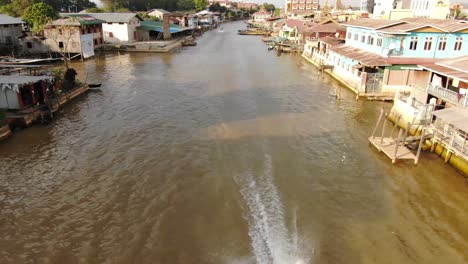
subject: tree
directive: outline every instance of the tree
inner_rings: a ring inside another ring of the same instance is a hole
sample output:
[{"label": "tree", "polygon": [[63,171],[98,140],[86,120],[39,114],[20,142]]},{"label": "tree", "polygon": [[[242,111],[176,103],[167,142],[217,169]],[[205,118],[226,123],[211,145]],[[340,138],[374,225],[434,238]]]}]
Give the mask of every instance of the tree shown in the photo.
[{"label": "tree", "polygon": [[1,6],[0,11],[9,15],[17,17],[22,16],[25,9],[34,4],[39,2],[39,0],[12,0],[10,3],[5,5]]},{"label": "tree", "polygon": [[195,5],[196,9],[200,11],[200,10],[204,10],[206,8],[207,4],[207,0],[195,0]]},{"label": "tree", "polygon": [[86,9],[86,12],[89,13],[103,13],[104,11],[103,9],[95,7],[90,8]]},{"label": "tree", "polygon": [[275,9],[274,14],[275,17],[279,17],[281,14],[281,9]]},{"label": "tree", "polygon": [[274,12],[276,9],[276,8],[274,4],[263,3],[263,5],[262,5],[266,10],[270,12]]},{"label": "tree", "polygon": [[177,4],[177,8],[180,10],[194,10],[195,8],[195,2],[192,0],[178,0]]},{"label": "tree", "polygon": [[51,21],[51,20],[55,19],[59,17],[58,12],[51,6],[44,3],[38,3],[30,6],[25,10],[23,16],[23,20],[27,23],[32,27],[32,31],[36,33],[42,32],[44,25]]}]

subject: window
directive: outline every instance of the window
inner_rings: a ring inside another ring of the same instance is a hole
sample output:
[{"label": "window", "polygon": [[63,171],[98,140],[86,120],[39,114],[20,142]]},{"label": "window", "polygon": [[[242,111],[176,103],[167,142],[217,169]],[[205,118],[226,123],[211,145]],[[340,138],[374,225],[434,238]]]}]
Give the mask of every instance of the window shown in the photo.
[{"label": "window", "polygon": [[448,37],[440,37],[439,40],[438,50],[441,51],[442,51],[446,50],[447,38]]},{"label": "window", "polygon": [[352,33],[350,32],[348,32],[347,37],[349,39],[353,38],[352,37]]},{"label": "window", "polygon": [[98,45],[98,40],[96,39],[94,39],[94,45]]},{"label": "window", "polygon": [[6,24],[2,26],[5,28],[8,28],[10,26]]},{"label": "window", "polygon": [[124,25],[124,23],[123,22],[119,22],[119,25]]},{"label": "window", "polygon": [[59,45],[58,45],[60,49],[63,49],[64,47],[64,43],[63,42],[59,42]]},{"label": "window", "polygon": [[382,47],[383,43],[383,40],[380,36],[378,39],[377,37],[377,45],[378,47]]},{"label": "window", "polygon": [[15,24],[14,27],[19,27],[20,25],[19,24]]},{"label": "window", "polygon": [[109,37],[112,37],[110,38],[114,37],[113,32],[109,32]]},{"label": "window", "polygon": [[59,35],[62,35],[63,33],[62,29],[57,30],[59,31]]},{"label": "window", "polygon": [[455,42],[454,49],[456,51],[460,51],[462,47],[463,38],[461,37],[457,37]]},{"label": "window", "polygon": [[366,42],[366,36],[364,33],[361,37],[361,42],[364,43]]},{"label": "window", "polygon": [[409,49],[412,50],[416,50],[417,48],[418,41],[418,37],[411,37],[410,41],[410,45]]},{"label": "window", "polygon": [[106,24],[111,25],[114,23],[110,22]]},{"label": "window", "polygon": [[33,47],[33,46],[32,42],[26,42],[27,47],[28,49],[32,49]]},{"label": "window", "polygon": [[428,51],[432,49],[432,47],[433,37],[426,37],[425,40],[424,46],[424,50],[427,50]]},{"label": "window", "polygon": [[370,45],[374,45],[374,36],[373,35],[369,35],[368,38],[367,44]]},{"label": "window", "polygon": [[358,41],[358,35],[356,32],[354,35],[354,40],[357,41]]}]

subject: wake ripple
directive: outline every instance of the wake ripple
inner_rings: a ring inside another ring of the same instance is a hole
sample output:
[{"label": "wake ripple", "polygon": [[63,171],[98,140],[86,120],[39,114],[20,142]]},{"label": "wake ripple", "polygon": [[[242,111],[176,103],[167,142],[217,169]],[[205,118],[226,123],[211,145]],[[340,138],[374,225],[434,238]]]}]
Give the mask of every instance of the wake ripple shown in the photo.
[{"label": "wake ripple", "polygon": [[307,262],[300,253],[296,222],[296,212],[294,209],[293,219],[294,223],[293,232],[295,234],[290,235],[285,224],[284,210],[279,193],[274,183],[272,163],[271,156],[266,154],[263,171],[257,178],[250,172],[239,176],[236,180],[241,187],[240,192],[248,207],[248,212],[247,217],[249,228],[249,234],[251,241],[255,262],[259,264],[302,264]]}]

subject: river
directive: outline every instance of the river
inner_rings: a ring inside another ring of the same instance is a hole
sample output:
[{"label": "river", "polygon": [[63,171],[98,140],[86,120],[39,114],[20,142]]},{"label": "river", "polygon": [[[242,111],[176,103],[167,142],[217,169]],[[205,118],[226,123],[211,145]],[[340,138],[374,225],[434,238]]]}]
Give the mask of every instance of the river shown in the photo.
[{"label": "river", "polygon": [[35,126],[18,132],[0,146],[0,263],[256,263],[260,264],[385,263],[468,263],[468,188],[463,177],[434,154],[423,153],[418,167],[407,161],[392,165],[389,159],[368,145],[368,140],[381,108],[390,109],[389,103],[356,101],[353,94],[344,89],[342,99],[337,101],[334,94],[338,84],[327,76],[320,76],[317,70],[298,56],[291,55],[275,56],[257,37],[236,35],[237,30],[245,27],[242,22],[224,24],[224,32],[210,31],[198,40],[198,46],[182,49],[172,54],[108,54],[75,65],[82,79],[103,81],[102,91],[88,94],[67,106],[52,124]]}]

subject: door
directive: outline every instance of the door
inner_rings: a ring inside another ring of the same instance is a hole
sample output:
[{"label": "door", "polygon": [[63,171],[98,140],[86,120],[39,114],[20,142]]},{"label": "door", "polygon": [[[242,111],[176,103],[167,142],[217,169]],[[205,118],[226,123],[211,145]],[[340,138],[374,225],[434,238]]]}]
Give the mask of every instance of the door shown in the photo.
[{"label": "door", "polygon": [[134,31],[134,35],[133,33],[134,39],[136,41],[138,41],[138,32],[136,31]]}]

